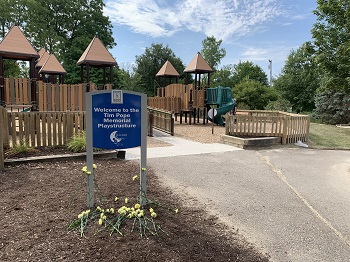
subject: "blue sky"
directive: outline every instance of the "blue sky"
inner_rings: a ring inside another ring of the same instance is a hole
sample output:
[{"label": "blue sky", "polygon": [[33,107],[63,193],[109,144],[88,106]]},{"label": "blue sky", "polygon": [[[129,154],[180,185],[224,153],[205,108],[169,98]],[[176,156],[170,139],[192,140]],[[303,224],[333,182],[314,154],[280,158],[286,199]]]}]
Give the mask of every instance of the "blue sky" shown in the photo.
[{"label": "blue sky", "polygon": [[221,65],[236,64],[240,61],[250,61],[258,65],[269,75],[268,60],[272,59],[272,75],[276,76],[280,73],[286,59],[292,49],[296,50],[301,44],[312,39],[310,31],[317,18],[313,13],[317,5],[315,0],[104,0],[106,5],[104,12],[111,20],[113,27],[113,35],[117,46],[109,50],[122,68],[128,68],[135,60],[135,56],[143,54],[146,47],[150,47],[152,43],[168,45],[186,66],[201,49],[203,40],[208,36],[214,36],[218,40],[223,40],[222,47],[226,49],[226,57],[222,59]]}]

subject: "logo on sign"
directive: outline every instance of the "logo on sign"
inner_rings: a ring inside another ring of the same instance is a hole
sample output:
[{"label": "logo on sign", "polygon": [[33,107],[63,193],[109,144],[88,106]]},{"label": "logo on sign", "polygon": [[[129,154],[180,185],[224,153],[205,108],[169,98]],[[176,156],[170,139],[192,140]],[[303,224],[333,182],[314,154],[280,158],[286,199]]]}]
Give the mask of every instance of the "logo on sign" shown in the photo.
[{"label": "logo on sign", "polygon": [[110,135],[110,140],[116,145],[120,145],[122,140],[125,138],[120,137],[118,133],[118,131],[113,131]]}]

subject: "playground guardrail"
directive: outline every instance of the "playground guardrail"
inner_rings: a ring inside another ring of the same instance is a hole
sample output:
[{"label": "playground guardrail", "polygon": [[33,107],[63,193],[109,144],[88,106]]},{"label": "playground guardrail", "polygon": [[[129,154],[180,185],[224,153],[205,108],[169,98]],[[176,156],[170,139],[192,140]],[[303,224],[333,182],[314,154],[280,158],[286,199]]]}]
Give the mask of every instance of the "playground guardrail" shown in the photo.
[{"label": "playground guardrail", "polygon": [[226,122],[226,128],[225,133],[226,135],[243,137],[281,137],[281,144],[295,143],[299,141],[306,142],[308,141],[309,135],[310,117],[306,115],[295,114],[278,111],[250,110],[239,110],[236,115],[227,115]]},{"label": "playground guardrail", "polygon": [[150,136],[153,136],[153,132],[152,129],[154,128],[170,134],[170,135],[174,136],[174,116],[172,112],[158,109],[157,108],[147,107],[149,120],[149,132],[148,132]]}]

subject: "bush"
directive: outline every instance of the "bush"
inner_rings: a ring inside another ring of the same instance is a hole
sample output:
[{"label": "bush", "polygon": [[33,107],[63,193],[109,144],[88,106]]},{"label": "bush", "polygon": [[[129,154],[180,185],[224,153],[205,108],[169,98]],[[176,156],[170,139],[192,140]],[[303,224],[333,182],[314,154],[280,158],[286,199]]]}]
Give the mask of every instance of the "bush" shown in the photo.
[{"label": "bush", "polygon": [[272,110],[288,112],[292,112],[292,105],[288,100],[281,98],[277,99],[279,100],[274,101],[270,101],[266,107],[265,106],[265,110]]},{"label": "bush", "polygon": [[83,131],[75,135],[71,138],[70,138],[68,142],[68,146],[67,146],[69,150],[76,153],[78,152],[82,152],[86,151],[86,132]]},{"label": "bush", "polygon": [[345,93],[344,91],[325,91],[318,94],[315,101],[316,107],[315,112],[314,110],[314,115],[316,119],[320,119],[323,123],[332,124],[346,124],[350,123],[350,95]]}]

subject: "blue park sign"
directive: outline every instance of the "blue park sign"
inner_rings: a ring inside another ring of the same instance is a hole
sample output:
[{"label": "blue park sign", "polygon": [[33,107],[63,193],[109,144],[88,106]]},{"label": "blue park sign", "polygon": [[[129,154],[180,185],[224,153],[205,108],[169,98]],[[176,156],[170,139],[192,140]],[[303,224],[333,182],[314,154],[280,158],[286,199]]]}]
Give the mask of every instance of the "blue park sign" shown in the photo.
[{"label": "blue park sign", "polygon": [[146,94],[139,93],[125,90],[106,90],[102,91],[87,92],[85,95],[86,109],[86,151],[87,169],[90,174],[87,178],[87,207],[91,209],[94,205],[94,189],[93,148],[110,149],[124,149],[136,147],[140,147],[140,202],[143,206],[146,202],[146,186],[147,164],[147,98]]},{"label": "blue park sign", "polygon": [[104,149],[123,149],[141,146],[141,97],[140,95],[120,90],[110,90],[112,91],[101,93],[92,94],[92,123],[93,143],[93,147]]}]

